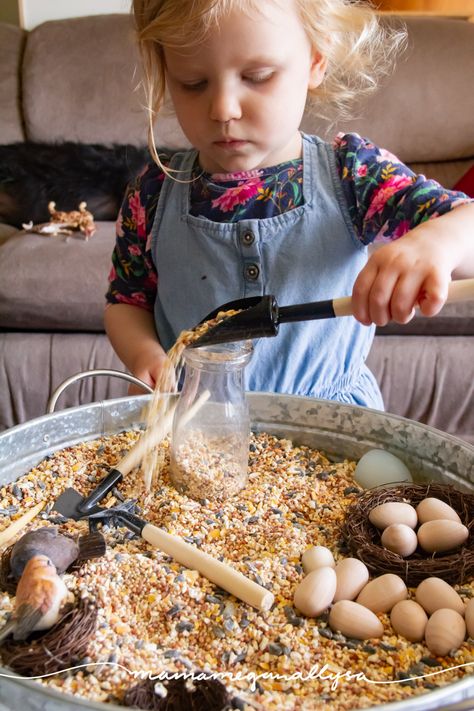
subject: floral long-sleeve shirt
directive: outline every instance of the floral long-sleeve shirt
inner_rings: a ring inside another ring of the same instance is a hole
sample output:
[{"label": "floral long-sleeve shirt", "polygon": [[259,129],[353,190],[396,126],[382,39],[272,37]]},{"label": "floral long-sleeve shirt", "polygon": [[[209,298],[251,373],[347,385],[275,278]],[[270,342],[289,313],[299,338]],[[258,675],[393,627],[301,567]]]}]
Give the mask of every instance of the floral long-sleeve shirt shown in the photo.
[{"label": "floral long-sleeve shirt", "polygon": [[[414,173],[393,155],[356,134],[339,134],[334,141],[335,156],[342,187],[355,233],[364,245],[395,240],[424,221],[441,215],[470,200],[465,194],[445,189],[436,182]],[[217,222],[235,222],[240,220],[273,217],[300,206],[303,202],[303,160],[298,159],[275,166],[243,173],[213,174],[202,173],[197,165],[190,187],[191,214]],[[151,255],[151,232],[159,197],[165,174],[155,163],[150,163],[128,188],[117,221],[117,235],[106,297],[109,303],[125,303],[153,310],[157,287],[159,264],[155,264]],[[169,155],[162,160],[166,166]]]}]

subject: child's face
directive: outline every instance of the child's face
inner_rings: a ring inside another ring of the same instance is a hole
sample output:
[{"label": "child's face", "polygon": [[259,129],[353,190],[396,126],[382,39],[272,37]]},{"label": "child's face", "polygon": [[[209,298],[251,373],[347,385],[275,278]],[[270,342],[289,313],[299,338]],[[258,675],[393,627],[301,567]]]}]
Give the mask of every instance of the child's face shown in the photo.
[{"label": "child's face", "polygon": [[167,83],[178,120],[187,138],[198,151],[201,167],[208,172],[234,172],[266,167],[297,158],[301,156],[301,137],[298,130],[304,110],[308,89],[317,87],[323,79],[325,64],[320,55],[313,51],[291,0],[263,3],[264,10],[250,16],[240,11],[234,11],[223,19],[202,45],[185,50],[165,49]]}]

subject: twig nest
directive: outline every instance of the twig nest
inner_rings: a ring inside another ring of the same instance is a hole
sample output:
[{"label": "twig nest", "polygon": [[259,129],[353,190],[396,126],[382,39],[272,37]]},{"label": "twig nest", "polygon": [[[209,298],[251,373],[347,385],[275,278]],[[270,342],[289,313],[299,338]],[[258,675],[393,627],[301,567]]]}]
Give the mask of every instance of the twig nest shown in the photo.
[{"label": "twig nest", "polygon": [[74,561],[78,555],[78,547],[74,540],[64,535],[60,534],[56,528],[48,527],[43,527],[24,534],[14,545],[11,552],[10,562],[11,572],[16,580],[20,578],[27,563],[31,558],[40,555],[44,555],[48,557],[55,567],[58,574],[62,574]]},{"label": "twig nest", "polygon": [[[352,553],[366,564],[372,576],[387,573],[393,573],[400,576],[408,586],[415,587],[424,579],[430,577],[439,577],[452,584],[468,581],[474,576],[474,527],[471,523],[474,519],[474,494],[459,491],[452,486],[435,483],[426,484],[405,484],[395,487],[381,487],[375,490],[364,492],[351,506],[347,508],[343,528],[343,535],[348,546]],[[454,551],[442,552],[430,554],[419,547],[406,559],[382,546],[380,539],[380,531],[368,520],[369,512],[376,507],[383,504],[397,501],[411,504],[415,509],[421,501],[428,498],[436,498],[450,506],[458,515],[463,523],[469,530],[469,536],[461,547]]]},{"label": "twig nest", "polygon": [[134,686],[127,691],[124,698],[125,706],[142,709],[150,709],[156,711],[222,711],[230,705],[230,695],[225,686],[218,679],[189,679],[173,679],[158,682],[151,679],[147,679]]},{"label": "twig nest", "polygon": [[443,608],[434,612],[429,619],[425,631],[425,641],[426,645],[431,652],[436,655],[443,656],[449,655],[452,651],[458,649],[463,642],[466,634],[466,625],[462,616],[454,610]]},{"label": "twig nest", "polygon": [[11,637],[3,641],[2,648],[2,659],[9,668],[24,676],[37,676],[61,671],[76,664],[86,653],[87,647],[96,629],[97,611],[94,605],[87,599],[81,599],[76,606],[65,609],[64,613],[55,625],[47,631],[34,633],[25,641],[14,641]]}]

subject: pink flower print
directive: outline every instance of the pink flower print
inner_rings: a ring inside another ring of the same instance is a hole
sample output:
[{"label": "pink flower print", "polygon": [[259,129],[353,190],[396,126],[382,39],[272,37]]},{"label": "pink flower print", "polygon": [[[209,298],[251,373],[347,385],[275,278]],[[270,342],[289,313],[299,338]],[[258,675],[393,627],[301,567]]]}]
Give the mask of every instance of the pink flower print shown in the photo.
[{"label": "pink flower print", "polygon": [[215,182],[236,181],[240,180],[245,181],[256,178],[259,178],[263,171],[258,169],[254,169],[249,171],[239,171],[231,173],[216,173],[211,176]]},{"label": "pink flower print", "polygon": [[151,305],[147,302],[145,295],[141,292],[133,292],[128,296],[124,294],[117,293],[116,298],[118,302],[127,304],[146,308],[150,310],[152,309]]},{"label": "pink flower print", "polygon": [[144,239],[146,236],[146,216],[145,209],[140,200],[140,193],[136,190],[129,199],[129,207],[136,226],[136,232],[138,237]]},{"label": "pink flower print", "polygon": [[258,177],[241,183],[238,185],[227,190],[218,198],[212,201],[212,207],[217,207],[223,212],[231,212],[237,205],[241,205],[245,203],[251,198],[258,194],[259,190],[262,189],[262,182]]},{"label": "pink flower print", "polygon": [[122,237],[124,236],[123,225],[123,217],[122,210],[120,210],[116,221],[116,233],[118,237]]},{"label": "pink flower print", "polygon": [[360,177],[364,177],[367,175],[368,169],[366,164],[361,164],[363,165],[359,165],[357,169],[357,176]]},{"label": "pink flower print", "polygon": [[117,275],[115,267],[112,266],[109,273],[108,277],[108,281],[111,282],[115,281],[115,280],[117,277]]},{"label": "pink flower print", "polygon": [[389,151],[383,148],[379,148],[379,154],[380,154],[377,158],[377,162],[384,162],[388,161],[393,163],[395,164],[399,164],[401,163],[399,159],[393,154]]},{"label": "pink flower print", "polygon": [[131,256],[140,256],[142,252],[141,248],[137,245],[133,244],[128,246],[128,251]]},{"label": "pink flower print", "polygon": [[401,237],[407,233],[411,229],[411,225],[409,220],[401,220],[398,224],[392,233],[392,238],[397,239]]},{"label": "pink flower print", "polygon": [[387,181],[381,184],[381,185],[375,192],[366,214],[366,219],[370,219],[373,215],[382,211],[387,202],[396,192],[401,190],[409,185],[413,183],[414,178],[404,175],[392,175]]}]

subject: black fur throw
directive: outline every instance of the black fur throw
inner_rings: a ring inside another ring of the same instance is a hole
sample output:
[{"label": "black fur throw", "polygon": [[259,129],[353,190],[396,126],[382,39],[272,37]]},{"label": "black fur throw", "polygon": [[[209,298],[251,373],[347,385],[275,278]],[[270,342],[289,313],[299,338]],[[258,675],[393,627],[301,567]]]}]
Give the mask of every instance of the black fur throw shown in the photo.
[{"label": "black fur throw", "polygon": [[0,146],[0,222],[21,228],[22,224],[32,221],[36,224],[49,221],[48,202],[55,201],[57,210],[66,211],[77,210],[79,203],[85,201],[95,220],[115,220],[128,183],[150,159],[148,148],[129,145],[104,145],[67,142],[57,144],[25,142]]}]

